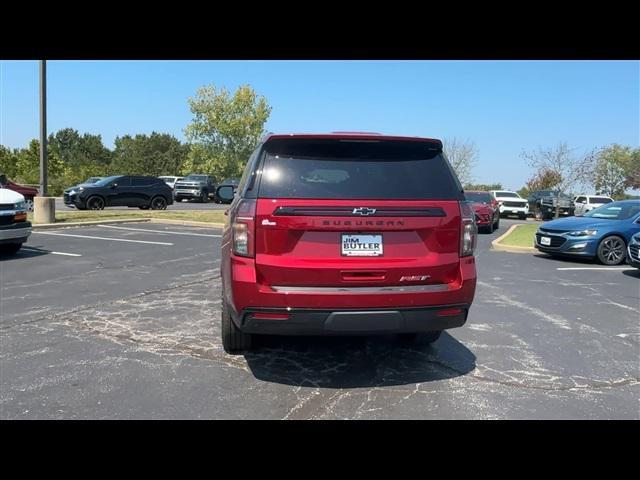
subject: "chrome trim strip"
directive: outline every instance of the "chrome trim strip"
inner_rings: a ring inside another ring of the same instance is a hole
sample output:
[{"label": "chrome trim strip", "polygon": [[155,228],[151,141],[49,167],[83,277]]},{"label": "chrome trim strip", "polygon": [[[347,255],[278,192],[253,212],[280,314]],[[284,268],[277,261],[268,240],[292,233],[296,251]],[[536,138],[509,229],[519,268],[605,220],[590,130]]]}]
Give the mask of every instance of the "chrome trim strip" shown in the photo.
[{"label": "chrome trim strip", "polygon": [[441,291],[445,291],[449,289],[448,284],[434,284],[430,285],[387,286],[373,287],[304,287],[282,286],[271,286],[272,289],[281,293],[296,293],[319,294],[347,293],[364,294],[408,293],[432,292]]}]

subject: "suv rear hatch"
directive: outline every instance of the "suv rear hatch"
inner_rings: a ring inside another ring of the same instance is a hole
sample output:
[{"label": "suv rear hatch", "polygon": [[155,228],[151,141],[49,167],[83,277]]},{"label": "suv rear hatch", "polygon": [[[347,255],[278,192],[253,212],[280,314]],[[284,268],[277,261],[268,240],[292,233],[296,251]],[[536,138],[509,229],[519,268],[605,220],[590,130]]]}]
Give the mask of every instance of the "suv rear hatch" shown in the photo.
[{"label": "suv rear hatch", "polygon": [[264,161],[255,186],[257,199],[250,209],[255,211],[255,252],[257,280],[259,284],[291,291],[308,287],[382,287],[401,286],[415,289],[428,284],[435,291],[457,281],[459,274],[461,235],[461,201],[465,200],[459,182],[442,153],[440,141],[342,138],[292,138],[274,138],[266,143]]}]

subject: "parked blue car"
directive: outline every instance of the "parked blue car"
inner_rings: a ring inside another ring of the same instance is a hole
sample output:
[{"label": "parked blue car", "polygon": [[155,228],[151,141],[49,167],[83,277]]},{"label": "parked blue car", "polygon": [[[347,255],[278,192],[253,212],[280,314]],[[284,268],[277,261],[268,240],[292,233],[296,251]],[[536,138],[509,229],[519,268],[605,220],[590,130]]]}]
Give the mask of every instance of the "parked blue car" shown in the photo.
[{"label": "parked blue car", "polygon": [[593,210],[580,217],[572,217],[559,219],[547,222],[541,225],[535,235],[535,246],[538,250],[552,255],[591,258],[596,258],[605,265],[619,265],[625,261],[627,254],[627,245],[633,235],[640,232],[640,200],[626,200],[609,203]]}]

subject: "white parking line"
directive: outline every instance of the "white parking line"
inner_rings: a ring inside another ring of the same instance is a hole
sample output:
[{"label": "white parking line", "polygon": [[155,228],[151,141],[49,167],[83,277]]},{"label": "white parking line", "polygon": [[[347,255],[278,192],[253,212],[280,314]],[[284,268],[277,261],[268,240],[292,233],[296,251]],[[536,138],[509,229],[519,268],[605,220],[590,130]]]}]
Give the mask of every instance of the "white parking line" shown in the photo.
[{"label": "white parking line", "polygon": [[207,237],[221,238],[221,235],[205,234],[186,232],[179,232],[162,230],[144,229],[138,228],[122,227],[109,225],[105,225],[99,224],[98,227],[115,229],[133,231],[137,231],[155,233],[162,233],[180,235],[194,236]]},{"label": "white parking line", "polygon": [[144,241],[140,240],[122,239],[105,237],[89,236],[69,234],[36,231],[31,233],[33,234],[50,235],[59,236],[79,238],[90,239],[125,242],[160,245],[171,246],[175,245],[173,243],[163,242]]},{"label": "white parking line", "polygon": [[625,267],[560,267],[556,269],[562,271],[583,270],[613,270],[618,271],[623,270],[627,270],[634,267],[627,266]]},{"label": "white parking line", "polygon": [[32,247],[27,247],[23,246],[22,248],[27,250],[30,251],[47,253],[55,255],[69,256],[76,257],[80,257],[83,255],[79,254],[69,253],[64,252],[60,252],[45,250]]}]

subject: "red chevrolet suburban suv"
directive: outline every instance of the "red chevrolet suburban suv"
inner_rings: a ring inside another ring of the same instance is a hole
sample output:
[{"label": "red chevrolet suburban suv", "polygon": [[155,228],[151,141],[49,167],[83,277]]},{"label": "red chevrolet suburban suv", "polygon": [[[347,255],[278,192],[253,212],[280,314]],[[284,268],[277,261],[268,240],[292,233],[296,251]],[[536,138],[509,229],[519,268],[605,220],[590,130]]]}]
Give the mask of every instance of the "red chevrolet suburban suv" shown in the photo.
[{"label": "red chevrolet suburban suv", "polygon": [[299,335],[346,335],[401,334],[407,339],[429,343],[435,341],[443,330],[464,325],[475,293],[476,275],[474,252],[477,236],[473,210],[465,199],[461,184],[443,153],[441,141],[435,139],[348,133],[267,135],[249,159],[235,195],[229,186],[218,187],[217,195],[232,200],[222,238],[221,276],[222,288],[221,322],[223,347],[228,354],[250,350],[254,334]]}]

